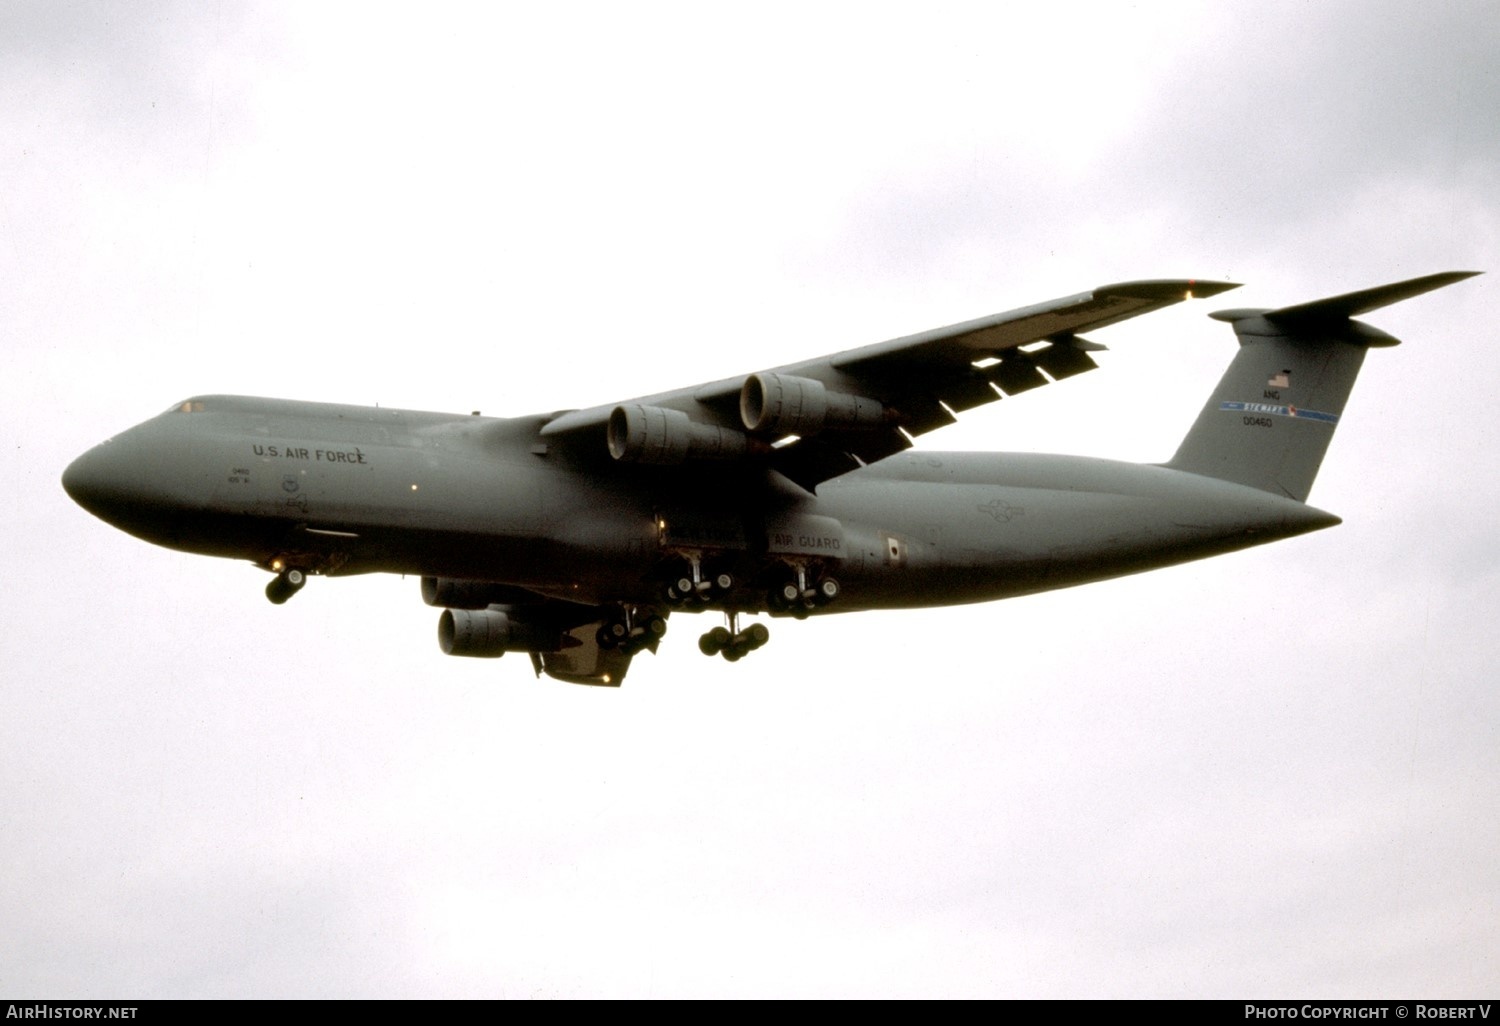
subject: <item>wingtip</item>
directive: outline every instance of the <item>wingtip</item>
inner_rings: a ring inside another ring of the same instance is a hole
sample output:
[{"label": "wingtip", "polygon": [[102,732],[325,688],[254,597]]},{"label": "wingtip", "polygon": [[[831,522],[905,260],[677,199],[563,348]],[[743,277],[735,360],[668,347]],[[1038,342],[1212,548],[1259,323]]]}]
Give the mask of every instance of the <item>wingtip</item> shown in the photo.
[{"label": "wingtip", "polygon": [[1230,282],[1206,282],[1191,280],[1187,284],[1187,290],[1188,298],[1209,298],[1237,288],[1242,287],[1242,283]]},{"label": "wingtip", "polygon": [[1170,301],[1211,297],[1239,287],[1240,283],[1210,281],[1195,279],[1159,279],[1119,283],[1103,286],[1095,290],[1095,294],[1128,297],[1137,299]]},{"label": "wingtip", "polygon": [[1427,291],[1443,287],[1483,274],[1485,272],[1474,270],[1458,270],[1431,274],[1396,284],[1420,288]]}]

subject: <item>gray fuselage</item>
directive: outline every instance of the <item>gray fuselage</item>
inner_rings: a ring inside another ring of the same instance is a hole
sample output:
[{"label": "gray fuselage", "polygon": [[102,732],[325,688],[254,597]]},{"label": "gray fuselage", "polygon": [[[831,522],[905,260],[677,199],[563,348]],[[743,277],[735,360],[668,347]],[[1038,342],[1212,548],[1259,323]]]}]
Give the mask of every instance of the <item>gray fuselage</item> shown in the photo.
[{"label": "gray fuselage", "polygon": [[766,468],[731,462],[662,470],[613,463],[602,438],[561,448],[538,434],[547,417],[505,419],[229,396],[195,398],[94,448],[69,466],[64,485],[84,507],[135,536],[173,548],[332,575],[377,572],[494,582],[550,598],[585,604],[653,602],[683,558],[732,571],[737,586],[711,607],[749,611],[767,608],[764,587],[780,573],[837,574],[842,593],[824,612],[976,602],[1085,583],[1209,556],[1333,525],[1338,518],[1273,493],[1169,468],[1069,456],[911,451],[827,481],[812,495]]}]

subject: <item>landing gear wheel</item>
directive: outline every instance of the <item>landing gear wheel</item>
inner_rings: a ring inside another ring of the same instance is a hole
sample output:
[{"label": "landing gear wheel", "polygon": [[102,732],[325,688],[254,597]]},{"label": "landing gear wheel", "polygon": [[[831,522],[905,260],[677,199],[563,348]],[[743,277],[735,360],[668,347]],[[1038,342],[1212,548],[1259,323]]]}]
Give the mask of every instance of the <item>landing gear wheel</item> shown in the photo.
[{"label": "landing gear wheel", "polygon": [[629,629],[625,621],[615,620],[602,624],[596,634],[596,640],[601,648],[612,649],[623,643],[629,637]]},{"label": "landing gear wheel", "polygon": [[711,656],[724,652],[730,644],[732,639],[730,632],[724,627],[716,627],[702,635],[699,640],[699,648],[704,655]]},{"label": "landing gear wheel", "polygon": [[285,603],[303,587],[306,582],[306,575],[304,571],[295,568],[284,570],[280,573],[267,584],[265,591],[267,599],[274,604],[280,605]]},{"label": "landing gear wheel", "polygon": [[721,655],[729,662],[736,662],[744,656],[766,644],[771,633],[764,624],[754,623],[742,630],[738,629],[739,611],[730,611],[727,615],[728,627],[716,627],[701,636],[699,640],[700,651],[706,656]]}]

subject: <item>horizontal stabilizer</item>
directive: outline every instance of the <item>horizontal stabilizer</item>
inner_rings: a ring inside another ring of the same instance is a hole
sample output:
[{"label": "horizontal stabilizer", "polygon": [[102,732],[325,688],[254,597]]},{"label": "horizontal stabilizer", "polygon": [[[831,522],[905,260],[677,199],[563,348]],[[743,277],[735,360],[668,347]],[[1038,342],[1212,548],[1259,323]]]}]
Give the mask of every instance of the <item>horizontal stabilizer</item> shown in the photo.
[{"label": "horizontal stabilizer", "polygon": [[1232,322],[1254,316],[1261,316],[1282,324],[1306,324],[1346,320],[1379,308],[1399,302],[1480,274],[1476,271],[1454,271],[1435,274],[1271,310],[1257,309],[1235,309],[1212,312],[1209,316],[1218,320]]}]

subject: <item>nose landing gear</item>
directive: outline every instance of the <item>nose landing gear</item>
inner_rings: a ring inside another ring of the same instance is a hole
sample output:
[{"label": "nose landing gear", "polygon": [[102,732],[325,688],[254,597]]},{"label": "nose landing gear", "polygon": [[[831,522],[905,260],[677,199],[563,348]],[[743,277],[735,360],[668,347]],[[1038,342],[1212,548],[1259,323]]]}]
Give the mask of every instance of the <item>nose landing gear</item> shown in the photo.
[{"label": "nose landing gear", "polygon": [[299,591],[306,584],[306,575],[303,570],[296,568],[287,568],[282,570],[266,586],[265,593],[268,600],[274,604],[283,604]]}]

